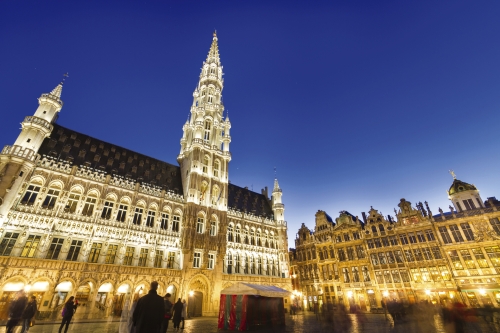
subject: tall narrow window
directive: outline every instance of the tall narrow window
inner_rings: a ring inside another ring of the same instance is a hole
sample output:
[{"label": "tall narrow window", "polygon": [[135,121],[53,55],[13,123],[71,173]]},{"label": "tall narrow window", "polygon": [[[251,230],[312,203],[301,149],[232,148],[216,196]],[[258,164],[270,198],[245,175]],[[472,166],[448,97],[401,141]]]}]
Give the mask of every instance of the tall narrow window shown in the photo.
[{"label": "tall narrow window", "polygon": [[450,225],[449,227],[455,241],[455,242],[460,243],[458,242],[463,242],[464,240],[457,225]]},{"label": "tall narrow window", "polygon": [[443,227],[439,227],[438,229],[442,238],[444,243],[447,244],[452,243],[452,241],[447,229],[444,225]]},{"label": "tall narrow window", "polygon": [[125,251],[125,256],[123,259],[123,264],[128,266],[132,265],[132,260],[133,262],[134,258],[135,247],[129,246],[127,246],[127,248]]},{"label": "tall narrow window", "polygon": [[49,209],[53,209],[60,193],[60,191],[56,189],[49,189],[46,196],[44,201],[42,204],[42,208]]},{"label": "tall narrow window", "polygon": [[211,125],[210,121],[205,121],[204,136],[204,141],[208,144],[210,139]]},{"label": "tall narrow window", "polygon": [[112,211],[114,204],[113,202],[107,201],[104,203],[104,207],[101,214],[101,218],[109,220],[111,217]]},{"label": "tall narrow window", "polygon": [[42,236],[34,235],[29,235],[26,242],[20,257],[24,257],[33,258],[40,241],[41,237]]},{"label": "tall narrow window", "polygon": [[167,267],[168,268],[172,268],[170,269],[174,268],[175,258],[175,252],[169,252],[168,256]]},{"label": "tall narrow window", "polygon": [[470,254],[469,250],[465,249],[463,249],[459,251],[465,264],[468,269],[476,269],[476,267],[473,259],[471,254]]},{"label": "tall narrow window", "polygon": [[258,275],[262,275],[262,260],[261,256],[258,256],[257,259],[257,273]]},{"label": "tall narrow window", "polygon": [[461,223],[460,225],[463,232],[467,241],[472,241],[474,240],[474,236],[469,224],[465,222],[466,223]]},{"label": "tall narrow window", "polygon": [[139,261],[138,266],[145,267],[147,264],[148,255],[149,253],[149,249],[145,248],[141,248],[139,259]]},{"label": "tall narrow window", "polygon": [[362,269],[361,269],[363,273],[363,281],[365,282],[369,282],[370,280],[370,274],[368,270],[368,267],[364,266],[363,267]]},{"label": "tall narrow window", "polygon": [[457,270],[463,270],[463,266],[461,262],[457,251],[456,250],[452,250],[449,252],[450,260],[451,258],[453,268]]},{"label": "tall narrow window", "polygon": [[400,283],[401,281],[400,275],[398,271],[399,270],[392,270],[392,276],[394,283]]},{"label": "tall narrow window", "polygon": [[442,254],[439,247],[432,247],[432,252],[435,259],[443,259]]},{"label": "tall narrow window", "polygon": [[102,247],[102,243],[93,243],[91,248],[88,260],[88,262],[93,263],[97,263]]},{"label": "tall narrow window", "polygon": [[197,233],[201,234],[204,233],[204,218],[200,217],[197,218],[197,222],[196,229]]},{"label": "tall narrow window", "polygon": [[155,213],[154,211],[149,210],[147,215],[146,224],[147,227],[154,227]]},{"label": "tall narrow window", "polygon": [[432,260],[433,258],[431,252],[429,248],[426,247],[421,249],[425,260]]},{"label": "tall narrow window", "polygon": [[255,274],[255,265],[254,258],[251,254],[249,258],[250,264],[250,274]]},{"label": "tall narrow window", "polygon": [[338,249],[338,255],[339,261],[346,261],[346,256],[345,252],[343,248],[339,248],[341,249]]},{"label": "tall narrow window", "polygon": [[426,238],[427,236],[428,241],[434,241],[435,239],[435,237],[433,231],[431,229],[427,229],[426,231],[425,229]]},{"label": "tall narrow window", "polygon": [[395,258],[397,263],[404,263],[404,258],[402,254],[401,250],[395,250],[394,252]]},{"label": "tall narrow window", "polygon": [[416,233],[418,241],[420,242],[424,242],[426,241],[424,235],[423,231],[417,231]]},{"label": "tall narrow window", "polygon": [[70,247],[66,260],[71,261],[76,261],[78,258],[79,253],[81,249],[82,245],[83,242],[78,240],[73,240]]},{"label": "tall narrow window", "polygon": [[197,252],[195,252],[194,255],[193,268],[200,268],[201,266],[201,253]]},{"label": "tall narrow window", "polygon": [[494,267],[500,267],[500,250],[499,246],[494,246],[492,247],[486,247],[484,248]]},{"label": "tall narrow window", "polygon": [[80,194],[76,193],[70,193],[68,200],[65,207],[65,212],[72,213],[73,213],[76,211],[78,203],[80,199]]},{"label": "tall narrow window", "polygon": [[208,263],[207,268],[210,269],[214,269],[215,263],[215,255],[213,254],[208,254]]},{"label": "tall narrow window", "polygon": [[393,254],[392,251],[387,251],[386,254],[387,263],[391,264],[395,262],[395,259]]},{"label": "tall narrow window", "polygon": [[203,173],[207,173],[208,172],[208,168],[209,158],[206,156],[204,156],[202,166],[202,171]]},{"label": "tall narrow window", "polygon": [[114,264],[118,247],[118,245],[109,245],[106,253],[105,264]]},{"label": "tall narrow window", "polygon": [[180,221],[180,217],[179,215],[175,215],[173,216],[172,225],[172,231],[177,232],[179,232]]},{"label": "tall narrow window", "polygon": [[60,251],[64,242],[64,239],[62,238],[53,238],[45,259],[58,259]]},{"label": "tall narrow window", "polygon": [[227,239],[229,242],[233,242],[233,226],[231,225],[229,225],[227,231]]},{"label": "tall narrow window", "polygon": [[161,216],[161,223],[160,225],[161,229],[166,230],[168,229],[168,225],[169,215],[166,213],[162,213]]},{"label": "tall narrow window", "polygon": [[126,218],[126,214],[128,209],[128,206],[123,204],[120,204],[119,206],[116,220],[120,222],[124,222]]},{"label": "tall narrow window", "polygon": [[217,226],[216,221],[211,221],[210,224],[210,236],[216,236],[217,232]]},{"label": "tall narrow window", "polygon": [[353,266],[352,268],[352,272],[353,282],[360,282],[359,272],[358,271],[358,267]]},{"label": "tall narrow window", "polygon": [[497,235],[500,235],[500,222],[498,218],[492,218],[491,220],[490,218],[490,223],[494,231]]},{"label": "tall narrow window", "polygon": [[250,231],[250,244],[252,245],[256,245],[255,236],[255,231],[256,230],[252,229]]},{"label": "tall narrow window", "polygon": [[344,268],[346,267],[342,268],[344,283],[350,283],[350,276],[348,268]]},{"label": "tall narrow window", "polygon": [[154,267],[157,268],[162,268],[163,254],[164,252],[161,250],[156,250],[155,258],[154,263]]},{"label": "tall narrow window", "polygon": [[21,201],[22,204],[27,205],[32,205],[34,204],[38,194],[40,191],[40,186],[36,185],[29,185],[22,200]]},{"label": "tall narrow window", "polygon": [[236,226],[235,231],[235,242],[237,243],[241,243],[241,230],[240,226]]},{"label": "tall narrow window", "polygon": [[354,260],[354,251],[353,247],[347,247],[347,256],[348,260]]},{"label": "tall narrow window", "polygon": [[91,216],[93,213],[97,199],[94,197],[90,197],[90,196],[86,199],[84,207],[82,211],[82,215],[87,216]]},{"label": "tall narrow window", "polygon": [[475,249],[471,249],[477,262],[480,268],[488,268],[489,266],[484,254],[481,249],[482,248],[473,248]]},{"label": "tall narrow window", "polygon": [[217,159],[214,163],[214,167],[213,172],[214,177],[219,177],[220,169],[220,163]]},{"label": "tall narrow window", "polygon": [[413,244],[417,242],[416,239],[415,233],[411,232],[412,233],[408,233],[408,237],[410,241],[411,244]]},{"label": "tall narrow window", "polygon": [[138,207],[135,210],[134,216],[133,219],[133,224],[138,225],[140,225],[142,221],[142,219],[143,209]]},{"label": "tall narrow window", "polygon": [[240,258],[238,253],[237,252],[234,256],[235,273],[240,273]]},{"label": "tall narrow window", "polygon": [[404,245],[408,244],[408,240],[406,236],[406,234],[401,234],[399,235],[400,239],[401,245]]}]

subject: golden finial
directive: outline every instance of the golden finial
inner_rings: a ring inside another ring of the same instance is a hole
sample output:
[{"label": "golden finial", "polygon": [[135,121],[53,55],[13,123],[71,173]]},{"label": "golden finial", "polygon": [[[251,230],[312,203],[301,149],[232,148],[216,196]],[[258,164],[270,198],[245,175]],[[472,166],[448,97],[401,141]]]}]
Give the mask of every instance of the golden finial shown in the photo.
[{"label": "golden finial", "polygon": [[454,180],[456,180],[456,176],[453,170],[449,170],[449,172],[452,176]]},{"label": "golden finial", "polygon": [[216,39],[217,35],[216,28],[215,30],[214,28],[213,37],[215,37]]}]

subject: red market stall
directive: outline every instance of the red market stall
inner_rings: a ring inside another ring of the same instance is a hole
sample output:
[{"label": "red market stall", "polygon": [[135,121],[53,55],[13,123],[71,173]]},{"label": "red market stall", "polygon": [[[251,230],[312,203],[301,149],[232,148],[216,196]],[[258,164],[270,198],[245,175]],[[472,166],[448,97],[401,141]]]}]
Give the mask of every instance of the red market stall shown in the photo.
[{"label": "red market stall", "polygon": [[245,283],[238,283],[221,291],[220,306],[218,324],[218,330],[243,331],[257,329],[265,327],[285,326],[285,321],[284,302],[283,297],[289,296],[290,292],[274,286],[268,286]]}]

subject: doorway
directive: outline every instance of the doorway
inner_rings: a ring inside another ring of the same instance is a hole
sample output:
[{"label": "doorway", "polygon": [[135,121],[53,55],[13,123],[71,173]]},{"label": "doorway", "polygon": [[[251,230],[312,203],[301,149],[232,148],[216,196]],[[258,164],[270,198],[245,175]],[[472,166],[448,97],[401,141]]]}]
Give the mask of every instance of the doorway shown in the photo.
[{"label": "doorway", "polygon": [[192,293],[194,294],[189,296],[188,309],[188,316],[191,317],[197,317],[202,316],[203,292],[195,291]]}]

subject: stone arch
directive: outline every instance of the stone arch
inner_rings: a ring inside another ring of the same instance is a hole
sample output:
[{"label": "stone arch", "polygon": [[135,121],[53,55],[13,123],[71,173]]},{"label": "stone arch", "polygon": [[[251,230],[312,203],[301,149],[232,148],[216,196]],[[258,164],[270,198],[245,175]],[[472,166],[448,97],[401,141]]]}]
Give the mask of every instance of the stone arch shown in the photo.
[{"label": "stone arch", "polygon": [[143,208],[147,207],[146,206],[146,202],[142,199],[139,199],[136,203],[136,206]]},{"label": "stone arch", "polygon": [[71,187],[69,192],[72,193],[74,193],[83,194],[84,190],[83,186],[79,184],[75,185]]},{"label": "stone arch", "polygon": [[107,200],[111,201],[116,202],[118,198],[118,196],[113,192],[106,194],[106,200]]},{"label": "stone arch", "polygon": [[34,175],[29,181],[30,184],[35,184],[43,186],[45,184],[46,180],[46,178],[41,175]]},{"label": "stone arch", "polygon": [[5,280],[0,286],[0,292],[2,292],[5,286],[9,283],[18,283],[16,282],[22,283],[23,287],[22,285],[21,291],[28,282],[27,278],[21,275],[16,275]]},{"label": "stone arch", "polygon": [[100,197],[100,190],[96,188],[92,188],[90,189],[89,189],[86,195],[88,196],[97,197],[97,198]]},{"label": "stone arch", "polygon": [[120,203],[130,204],[131,202],[131,198],[129,196],[125,195],[120,198]]},{"label": "stone arch", "polygon": [[58,179],[57,180],[51,181],[48,186],[50,188],[56,188],[62,190],[64,187],[64,182]]}]

